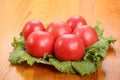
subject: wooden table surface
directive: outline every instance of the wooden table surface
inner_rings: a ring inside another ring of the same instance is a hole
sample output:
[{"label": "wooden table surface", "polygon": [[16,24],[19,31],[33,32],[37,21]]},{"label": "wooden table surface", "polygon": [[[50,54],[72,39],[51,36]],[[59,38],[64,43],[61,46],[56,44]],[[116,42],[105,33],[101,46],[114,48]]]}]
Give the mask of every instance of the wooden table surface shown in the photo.
[{"label": "wooden table surface", "polygon": [[[120,0],[0,0],[0,80],[120,80]],[[31,67],[27,65],[19,66],[21,65],[12,65],[8,60],[9,54],[10,56],[9,52],[11,52],[13,48],[12,49],[11,43],[14,36],[18,36],[23,27],[26,22],[32,19],[36,19],[40,20],[45,23],[49,23],[52,21],[57,19],[65,21],[72,15],[80,15],[84,17],[87,21],[88,25],[94,25],[97,20],[101,20],[102,21],[102,25],[101,25],[105,30],[104,36],[105,35],[106,36],[111,35],[117,39],[116,43],[111,45],[111,47],[108,51],[106,59],[102,62],[102,64],[98,70],[94,73],[90,75],[82,77],[78,75],[68,74],[64,74],[57,71],[53,68],[53,67],[40,64],[35,64],[35,65]]]}]

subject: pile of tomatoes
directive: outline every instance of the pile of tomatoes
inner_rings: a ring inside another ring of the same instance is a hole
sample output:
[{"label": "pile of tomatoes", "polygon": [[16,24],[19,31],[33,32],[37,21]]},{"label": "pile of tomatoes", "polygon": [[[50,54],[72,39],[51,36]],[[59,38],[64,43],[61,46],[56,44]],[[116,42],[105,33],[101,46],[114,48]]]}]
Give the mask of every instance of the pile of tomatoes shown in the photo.
[{"label": "pile of tomatoes", "polygon": [[25,48],[28,53],[33,56],[38,58],[42,58],[44,54],[48,53],[46,54],[54,55],[58,60],[63,61],[69,61],[67,60],[73,61],[81,59],[84,56],[85,48],[90,46],[96,42],[98,41],[98,36],[96,32],[92,26],[87,25],[86,20],[81,16],[76,16],[78,15],[70,17],[66,22],[65,22],[58,20],[52,21],[45,29],[45,27],[41,21],[37,20],[32,20],[28,22],[24,25],[24,27],[22,31],[22,34],[25,39]]}]

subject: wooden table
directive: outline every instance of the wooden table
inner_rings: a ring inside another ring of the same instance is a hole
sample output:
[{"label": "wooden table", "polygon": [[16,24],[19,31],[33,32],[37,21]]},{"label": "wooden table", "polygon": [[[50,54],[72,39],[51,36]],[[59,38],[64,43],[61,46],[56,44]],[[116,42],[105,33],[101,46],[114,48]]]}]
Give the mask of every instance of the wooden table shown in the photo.
[{"label": "wooden table", "polygon": [[[120,0],[0,0],[0,80],[120,80]],[[36,19],[40,20],[45,23],[45,24],[57,19],[65,21],[72,15],[80,15],[84,17],[87,21],[88,25],[94,25],[97,20],[101,20],[102,21],[102,25],[101,25],[105,30],[104,36],[105,35],[106,36],[111,35],[117,39],[116,43],[111,45],[111,47],[108,51],[106,59],[102,62],[102,64],[98,70],[94,73],[90,75],[82,77],[78,75],[68,74],[64,74],[59,72],[53,68],[54,67],[38,64],[33,65],[35,66],[22,65],[24,66],[17,65],[13,65],[7,60],[10,54],[8,53],[12,51],[11,43],[14,36],[18,36],[23,27],[26,22],[32,19]]]}]

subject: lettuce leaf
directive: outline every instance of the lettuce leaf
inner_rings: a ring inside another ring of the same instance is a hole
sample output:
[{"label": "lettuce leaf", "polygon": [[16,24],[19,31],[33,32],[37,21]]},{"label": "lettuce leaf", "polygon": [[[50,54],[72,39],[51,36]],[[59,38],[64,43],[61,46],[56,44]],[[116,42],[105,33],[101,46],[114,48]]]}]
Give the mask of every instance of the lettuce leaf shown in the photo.
[{"label": "lettuce leaf", "polygon": [[96,71],[97,69],[100,65],[102,61],[106,56],[108,49],[111,43],[113,43],[117,40],[111,36],[107,37],[104,37],[103,35],[104,29],[102,29],[99,27],[101,23],[99,20],[94,27],[94,28],[96,31],[98,35],[99,39],[99,41],[98,41],[94,44],[89,47],[88,46],[85,50],[85,54],[83,58],[83,59],[76,61],[66,61],[62,62],[58,60],[53,56],[55,55],[49,55],[46,53],[43,58],[36,58],[32,56],[28,53],[25,50],[25,40],[21,34],[19,38],[14,37],[12,44],[12,45],[14,48],[12,52],[10,52],[10,55],[8,60],[13,64],[20,64],[24,62],[28,62],[26,63],[31,66],[35,63],[40,63],[54,66],[58,71],[65,73],[77,73],[81,75],[81,76],[86,75],[88,75]]},{"label": "lettuce leaf", "polygon": [[94,24],[94,29],[95,29],[98,35],[98,36],[100,40],[103,34],[104,30],[105,29],[103,29],[99,27],[101,23],[100,21],[97,21],[95,25]]},{"label": "lettuce leaf", "polygon": [[83,61],[76,62],[72,62],[72,66],[75,70],[75,71],[81,75],[82,75],[82,76],[87,74],[88,75],[91,73],[95,72],[97,68],[96,68],[95,64],[88,60],[81,60]]},{"label": "lettuce leaf", "polygon": [[43,59],[45,59],[49,56],[45,56],[47,55],[45,54],[42,60],[42,58],[37,58],[32,56],[25,51],[25,40],[22,36],[21,34],[20,37],[21,38],[18,38],[14,37],[12,44],[12,45],[14,48],[15,49],[11,52],[10,53],[9,59],[8,60],[13,64],[21,64],[21,63],[26,61],[28,65],[29,64],[31,67],[35,62],[38,63],[43,63],[43,62],[47,64],[50,64],[48,62],[44,62]]},{"label": "lettuce leaf", "polygon": [[66,61],[62,62],[58,60],[55,58],[50,58],[49,61],[58,71],[65,73],[76,73],[73,68],[71,63],[73,62],[69,61]]},{"label": "lettuce leaf", "polygon": [[41,60],[42,59],[33,57],[27,53],[21,46],[19,46],[15,48],[11,53],[9,57],[9,61],[14,64],[20,64],[25,61],[27,61],[27,64],[31,65],[30,66],[34,64],[35,62],[40,63]]}]

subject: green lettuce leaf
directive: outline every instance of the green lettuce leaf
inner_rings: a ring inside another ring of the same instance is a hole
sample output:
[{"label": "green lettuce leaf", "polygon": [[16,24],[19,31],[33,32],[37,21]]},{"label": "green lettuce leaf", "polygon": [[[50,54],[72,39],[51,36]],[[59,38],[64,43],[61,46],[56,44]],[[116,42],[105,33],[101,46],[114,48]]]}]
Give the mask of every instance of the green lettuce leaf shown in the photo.
[{"label": "green lettuce leaf", "polygon": [[28,63],[31,67],[35,62],[40,63],[41,59],[39,58],[37,58],[33,57],[26,52],[21,46],[19,46],[15,48],[11,53],[9,57],[9,61],[14,64],[21,64],[23,62],[27,61],[27,65]]},{"label": "green lettuce leaf", "polygon": [[72,61],[72,66],[76,72],[83,76],[83,75],[87,75],[85,74],[89,75],[91,73],[95,72],[97,68],[96,68],[95,64],[88,60],[81,60],[83,61],[73,62]]},{"label": "green lettuce leaf", "polygon": [[62,62],[54,58],[50,58],[49,61],[58,71],[65,73],[76,73],[73,68],[71,62],[72,61],[66,61]]},{"label": "green lettuce leaf", "polygon": [[103,34],[104,30],[105,29],[103,29],[99,27],[101,23],[100,21],[97,21],[95,25],[94,24],[94,29],[95,29],[98,35],[98,36],[100,40]]},{"label": "green lettuce leaf", "polygon": [[21,35],[20,38],[15,37],[13,38],[13,42],[11,44],[14,48],[19,46],[23,48],[25,47],[25,40]]},{"label": "green lettuce leaf", "polygon": [[95,44],[91,46],[86,48],[86,52],[84,58],[82,59],[87,60],[88,60],[94,63],[96,67],[97,68],[98,68],[101,62],[101,60],[103,60],[106,56],[107,51],[109,47],[109,45],[108,41],[104,40],[99,40],[99,41],[95,43]]}]

